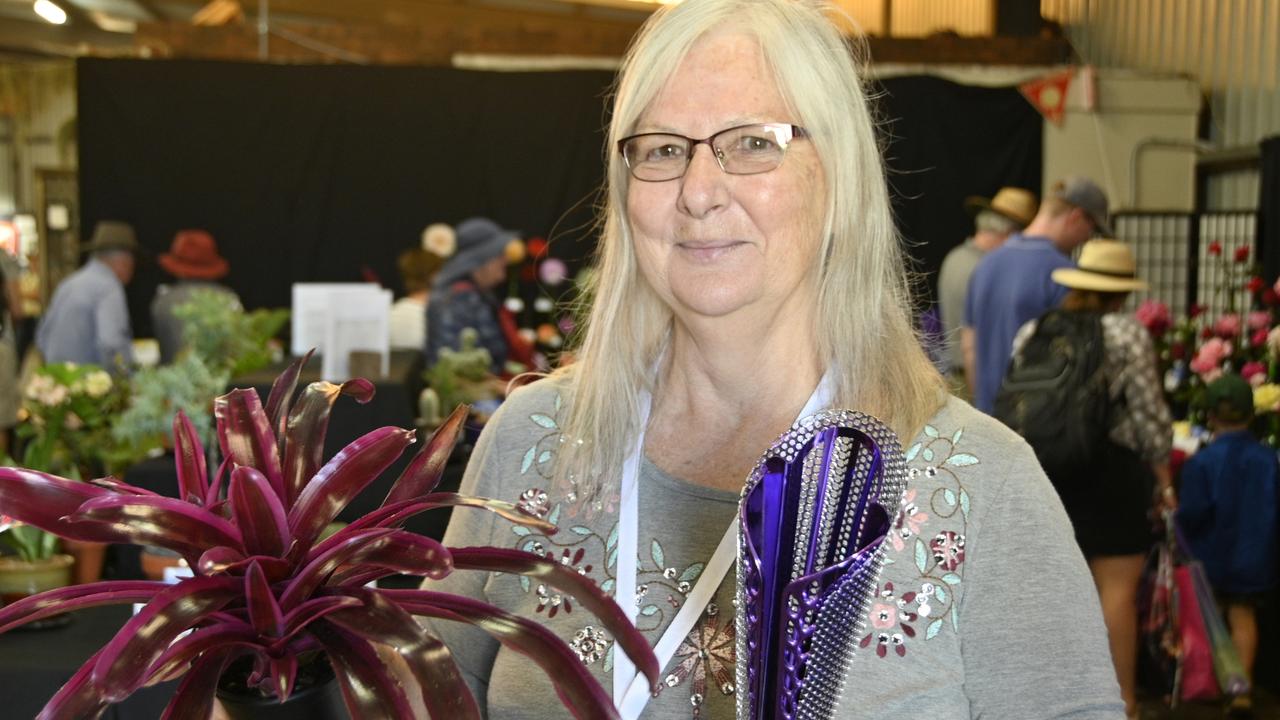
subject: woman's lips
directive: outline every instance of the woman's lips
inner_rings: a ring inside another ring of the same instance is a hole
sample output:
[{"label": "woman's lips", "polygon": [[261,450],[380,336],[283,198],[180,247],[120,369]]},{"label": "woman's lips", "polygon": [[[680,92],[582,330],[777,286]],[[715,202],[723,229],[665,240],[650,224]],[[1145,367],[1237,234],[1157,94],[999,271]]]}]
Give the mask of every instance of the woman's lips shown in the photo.
[{"label": "woman's lips", "polygon": [[693,260],[700,262],[711,262],[719,260],[731,254],[738,249],[746,245],[743,241],[712,241],[710,242],[685,242],[677,243],[676,247],[683,254]]}]

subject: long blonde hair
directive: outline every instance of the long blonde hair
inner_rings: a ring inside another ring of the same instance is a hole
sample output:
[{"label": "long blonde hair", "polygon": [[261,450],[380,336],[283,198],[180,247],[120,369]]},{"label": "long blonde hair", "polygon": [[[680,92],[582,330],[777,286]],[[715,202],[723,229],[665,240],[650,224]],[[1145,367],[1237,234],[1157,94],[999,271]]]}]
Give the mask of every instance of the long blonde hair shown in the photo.
[{"label": "long blonde hair", "polygon": [[607,146],[608,168],[596,273],[587,294],[591,299],[574,364],[557,372],[567,376],[568,414],[556,474],[579,501],[598,500],[617,491],[622,466],[638,433],[640,391],[653,391],[653,367],[669,340],[674,316],[640,274],[626,211],[628,171],[615,149],[618,140],[634,132],[637,121],[695,43],[707,33],[727,27],[755,37],[786,101],[808,132],[826,173],[826,213],[818,271],[817,353],[834,372],[838,404],[877,416],[906,439],[913,437],[944,400],[943,382],[924,354],[912,326],[904,256],[893,224],[886,180],[872,115],[858,72],[864,52],[861,44],[847,40],[828,18],[829,9],[816,3],[792,0],[689,0],[659,9],[645,24],[629,49],[618,76]]}]

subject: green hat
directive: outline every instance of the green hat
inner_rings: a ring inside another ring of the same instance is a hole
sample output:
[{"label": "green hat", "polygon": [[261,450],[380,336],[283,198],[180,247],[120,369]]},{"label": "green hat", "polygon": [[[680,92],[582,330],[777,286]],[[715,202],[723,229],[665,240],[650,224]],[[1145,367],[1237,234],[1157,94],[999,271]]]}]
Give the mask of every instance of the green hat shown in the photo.
[{"label": "green hat", "polygon": [[1205,403],[1209,412],[1219,419],[1228,422],[1242,422],[1252,418],[1254,408],[1252,387],[1244,378],[1236,374],[1225,374],[1208,384],[1205,395]]}]

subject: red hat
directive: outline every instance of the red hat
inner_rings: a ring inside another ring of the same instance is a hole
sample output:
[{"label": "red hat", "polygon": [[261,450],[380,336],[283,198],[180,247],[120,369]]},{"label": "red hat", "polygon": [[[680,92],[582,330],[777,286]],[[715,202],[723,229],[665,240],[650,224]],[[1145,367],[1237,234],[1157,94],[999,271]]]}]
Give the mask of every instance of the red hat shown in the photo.
[{"label": "red hat", "polygon": [[211,280],[221,278],[229,272],[228,262],[219,255],[216,242],[211,234],[203,230],[181,230],[174,236],[169,253],[160,254],[158,261],[162,268],[179,279]]}]

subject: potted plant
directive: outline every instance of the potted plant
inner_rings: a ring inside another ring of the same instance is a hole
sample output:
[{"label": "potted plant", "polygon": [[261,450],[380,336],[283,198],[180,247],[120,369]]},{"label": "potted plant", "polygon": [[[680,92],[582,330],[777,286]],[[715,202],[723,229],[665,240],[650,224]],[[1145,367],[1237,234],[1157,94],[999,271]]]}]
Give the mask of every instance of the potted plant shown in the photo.
[{"label": "potted plant", "polygon": [[[450,548],[401,528],[407,518],[433,508],[449,506],[479,508],[545,533],[556,528],[506,502],[434,492],[467,410],[459,408],[421,448],[378,509],[319,542],[321,532],[353,498],[390,465],[414,439],[414,432],[389,426],[367,433],[322,464],[323,438],[331,406],[341,394],[367,402],[374,389],[367,380],[311,384],[290,408],[303,358],[277,379],[264,408],[254,390],[235,390],[215,400],[216,431],[225,460],[210,480],[200,439],[183,413],[173,420],[180,499],[167,498],[108,479],[85,484],[22,468],[0,468],[0,506],[19,520],[65,537],[150,544],[172,549],[186,559],[196,574],[171,586],[149,581],[114,581],[50,591],[0,609],[0,632],[50,615],[103,604],[142,602],[147,604],[51,698],[40,717],[93,717],[146,684],[183,677],[164,718],[208,718],[216,695],[240,692],[287,702],[302,691],[303,677],[324,681],[326,662],[352,718],[411,717],[410,698],[420,700],[434,718],[478,718],[477,707],[447,649],[413,617],[475,624],[537,663],[555,682],[568,711],[577,718],[617,717],[609,698],[570,649],[543,626],[475,600],[428,590],[382,590],[367,585],[395,572],[436,579],[456,571],[510,572],[532,576],[573,596],[605,624],[653,683],[659,670],[651,649],[617,606],[594,582],[562,564],[525,552],[494,548]],[[408,675],[394,675],[377,650],[397,654]]]},{"label": "potted plant", "polygon": [[[37,528],[17,522],[6,516],[0,516],[0,541],[11,550],[12,554],[0,556],[0,607],[47,590],[66,586],[71,583],[74,558],[58,552],[58,537]],[[62,624],[69,619],[64,615],[46,618],[38,627],[49,627]]]},{"label": "potted plant", "polygon": [[[112,417],[127,403],[128,384],[115,381],[108,372],[95,365],[70,363],[50,363],[36,368],[25,388],[22,409],[25,421],[18,426],[17,435],[24,440],[22,459],[23,466],[74,478],[95,477],[113,469],[114,446],[110,439]],[[72,566],[73,580],[77,583],[93,582],[101,577],[106,548],[105,543],[64,541],[61,547],[75,559]]]}]

